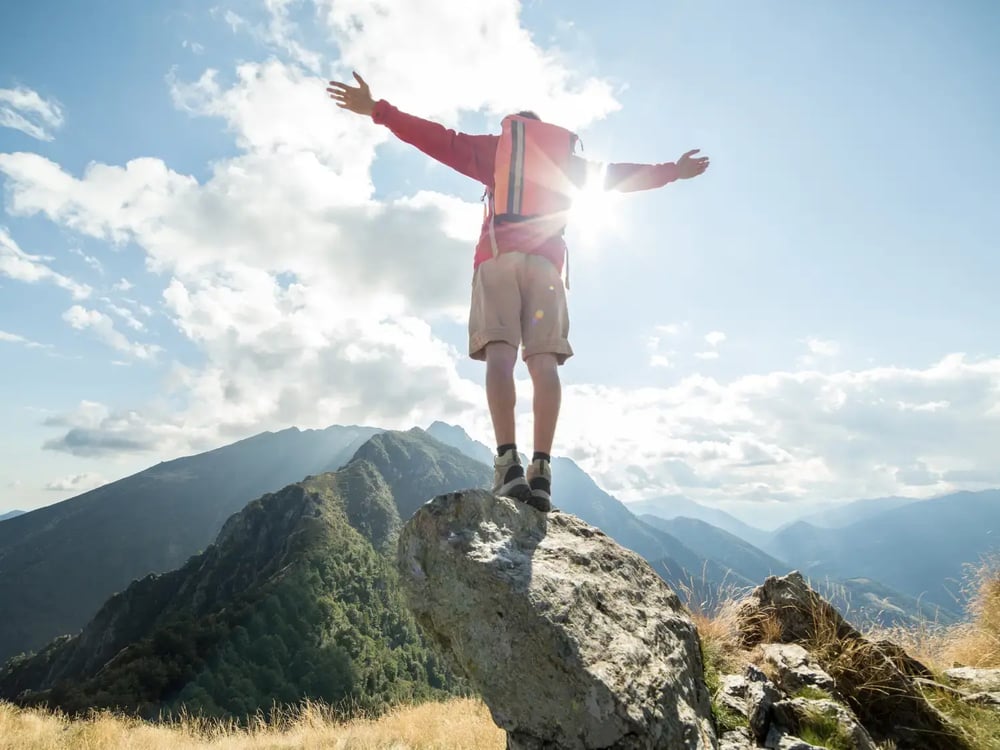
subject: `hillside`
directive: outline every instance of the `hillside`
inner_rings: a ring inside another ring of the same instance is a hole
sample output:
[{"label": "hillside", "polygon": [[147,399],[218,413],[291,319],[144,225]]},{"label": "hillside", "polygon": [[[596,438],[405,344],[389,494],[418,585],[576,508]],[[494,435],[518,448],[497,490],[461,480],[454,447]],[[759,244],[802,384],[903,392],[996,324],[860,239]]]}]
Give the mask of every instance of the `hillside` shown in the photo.
[{"label": "hillside", "polygon": [[0,619],[0,664],[14,654],[38,649],[60,634],[77,632],[107,598],[141,576],[175,569],[213,540],[226,520],[252,499],[277,490],[308,475],[337,469],[349,460],[360,444],[379,431],[369,427],[334,427],[303,431],[293,428],[276,433],[264,433],[212,451],[159,464],[144,471],[73,498],[0,523],[0,600],[5,614]]},{"label": "hillside", "polygon": [[26,511],[18,510],[13,510],[0,514],[0,522],[11,519],[18,516],[23,515]]},{"label": "hillside", "polygon": [[697,553],[706,557],[710,556],[717,562],[754,583],[759,585],[768,575],[782,575],[790,569],[788,564],[771,556],[735,535],[701,520],[680,517],[668,520],[652,515],[647,514],[639,517],[645,522],[652,526],[684,540],[685,544]]},{"label": "hillside", "polygon": [[725,531],[757,547],[769,536],[769,532],[749,525],[732,515],[722,510],[706,506],[679,495],[672,495],[627,503],[627,508],[638,516],[650,515],[666,520],[678,518],[690,518],[702,521]]},{"label": "hillside", "polygon": [[[401,599],[392,560],[400,519],[392,489],[373,464],[356,458],[344,470],[305,479],[253,501],[226,522],[214,543],[175,572],[145,577],[110,599],[78,636],[59,638],[36,656],[12,660],[0,675],[0,697],[27,705],[45,703],[72,712],[93,708],[118,708],[149,717],[181,707],[210,716],[245,717],[274,704],[294,704],[305,698],[375,712],[399,701],[443,695],[457,685],[424,644]],[[413,438],[384,435],[382,444],[410,444]]]}]

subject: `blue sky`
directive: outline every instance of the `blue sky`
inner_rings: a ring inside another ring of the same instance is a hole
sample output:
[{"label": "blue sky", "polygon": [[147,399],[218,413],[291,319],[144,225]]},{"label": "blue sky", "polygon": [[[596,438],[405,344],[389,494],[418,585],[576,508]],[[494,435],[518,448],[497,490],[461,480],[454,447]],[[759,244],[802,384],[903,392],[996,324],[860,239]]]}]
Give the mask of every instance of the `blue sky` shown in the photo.
[{"label": "blue sky", "polygon": [[[669,162],[694,147],[713,160],[705,176],[609,203],[604,214],[571,227],[571,339],[577,354],[562,371],[566,392],[556,444],[623,500],[677,492],[773,524],[828,501],[889,494],[925,495],[1000,485],[995,445],[1000,444],[1000,318],[994,290],[1000,271],[1000,58],[1000,8],[991,3],[633,3],[628,9],[597,2],[240,2],[207,7],[196,2],[103,3],[91,8],[43,1],[0,10],[0,363],[0,510],[40,507],[164,460],[224,444],[263,430],[358,422],[401,428],[445,418],[490,443],[480,365],[465,358],[465,312],[482,189],[323,98],[323,82],[358,67],[379,98],[470,132],[495,132],[503,112],[528,107],[578,129],[590,159]],[[519,443],[530,450],[530,383],[519,371]]]}]

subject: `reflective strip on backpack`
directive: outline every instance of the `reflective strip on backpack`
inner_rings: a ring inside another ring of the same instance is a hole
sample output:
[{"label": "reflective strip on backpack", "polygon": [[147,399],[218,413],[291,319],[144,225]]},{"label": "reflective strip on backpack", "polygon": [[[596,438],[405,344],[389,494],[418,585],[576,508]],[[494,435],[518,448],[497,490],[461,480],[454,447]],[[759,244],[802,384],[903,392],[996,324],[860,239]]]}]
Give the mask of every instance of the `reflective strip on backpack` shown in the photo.
[{"label": "reflective strip on backpack", "polygon": [[523,192],[525,144],[524,133],[525,127],[523,121],[515,120],[511,122],[511,156],[510,160],[507,205],[507,211],[514,214],[521,214]]}]

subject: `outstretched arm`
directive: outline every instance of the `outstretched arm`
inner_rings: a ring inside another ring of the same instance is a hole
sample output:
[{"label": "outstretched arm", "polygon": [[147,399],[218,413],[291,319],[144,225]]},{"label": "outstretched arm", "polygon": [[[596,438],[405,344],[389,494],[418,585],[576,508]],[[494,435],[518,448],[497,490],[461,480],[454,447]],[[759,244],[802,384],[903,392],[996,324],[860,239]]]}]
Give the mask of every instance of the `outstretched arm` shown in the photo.
[{"label": "outstretched arm", "polygon": [[384,124],[401,140],[415,146],[426,154],[461,173],[486,184],[492,178],[492,174],[497,136],[480,136],[458,133],[437,123],[402,112],[384,100],[375,101],[371,95],[369,85],[355,72],[354,77],[359,84],[356,88],[338,81],[330,81],[327,91],[340,107],[359,114],[371,116],[375,124]]},{"label": "outstretched arm", "polygon": [[[605,171],[603,189],[624,192],[632,192],[659,188],[678,179],[689,179],[704,173],[709,165],[708,157],[691,158],[700,151],[696,149],[687,152],[676,162],[653,164],[619,163],[609,163]],[[573,179],[580,186],[584,180],[593,179],[599,165],[585,161],[583,169],[576,172],[583,179]]]}]

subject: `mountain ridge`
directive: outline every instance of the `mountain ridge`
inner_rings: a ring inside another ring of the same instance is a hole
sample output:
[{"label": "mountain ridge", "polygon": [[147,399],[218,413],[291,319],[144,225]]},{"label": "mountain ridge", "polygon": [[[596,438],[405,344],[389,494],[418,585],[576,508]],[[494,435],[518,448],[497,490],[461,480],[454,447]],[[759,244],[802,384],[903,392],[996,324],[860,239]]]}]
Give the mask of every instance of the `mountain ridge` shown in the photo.
[{"label": "mountain ridge", "polygon": [[[40,648],[57,635],[80,629],[110,595],[123,589],[135,578],[180,567],[190,555],[210,544],[226,519],[255,497],[348,462],[358,441],[382,432],[375,427],[335,426],[322,430],[303,431],[293,427],[279,432],[265,432],[207,452],[159,463],[123,479],[0,523],[0,600],[5,603],[6,617],[0,619],[0,663],[16,653]],[[37,598],[35,591],[47,591],[45,599]]]},{"label": "mountain ridge", "polygon": [[37,655],[12,659],[0,673],[0,696],[27,705],[46,704],[72,712],[110,707],[147,717],[179,710],[244,719],[257,711],[309,698],[374,712],[406,698],[442,696],[458,686],[424,643],[402,601],[393,561],[395,541],[402,522],[389,484],[369,460],[355,458],[339,471],[309,477],[251,501],[228,519],[211,545],[174,571],[146,576],[110,598],[77,636],[57,638]]}]

